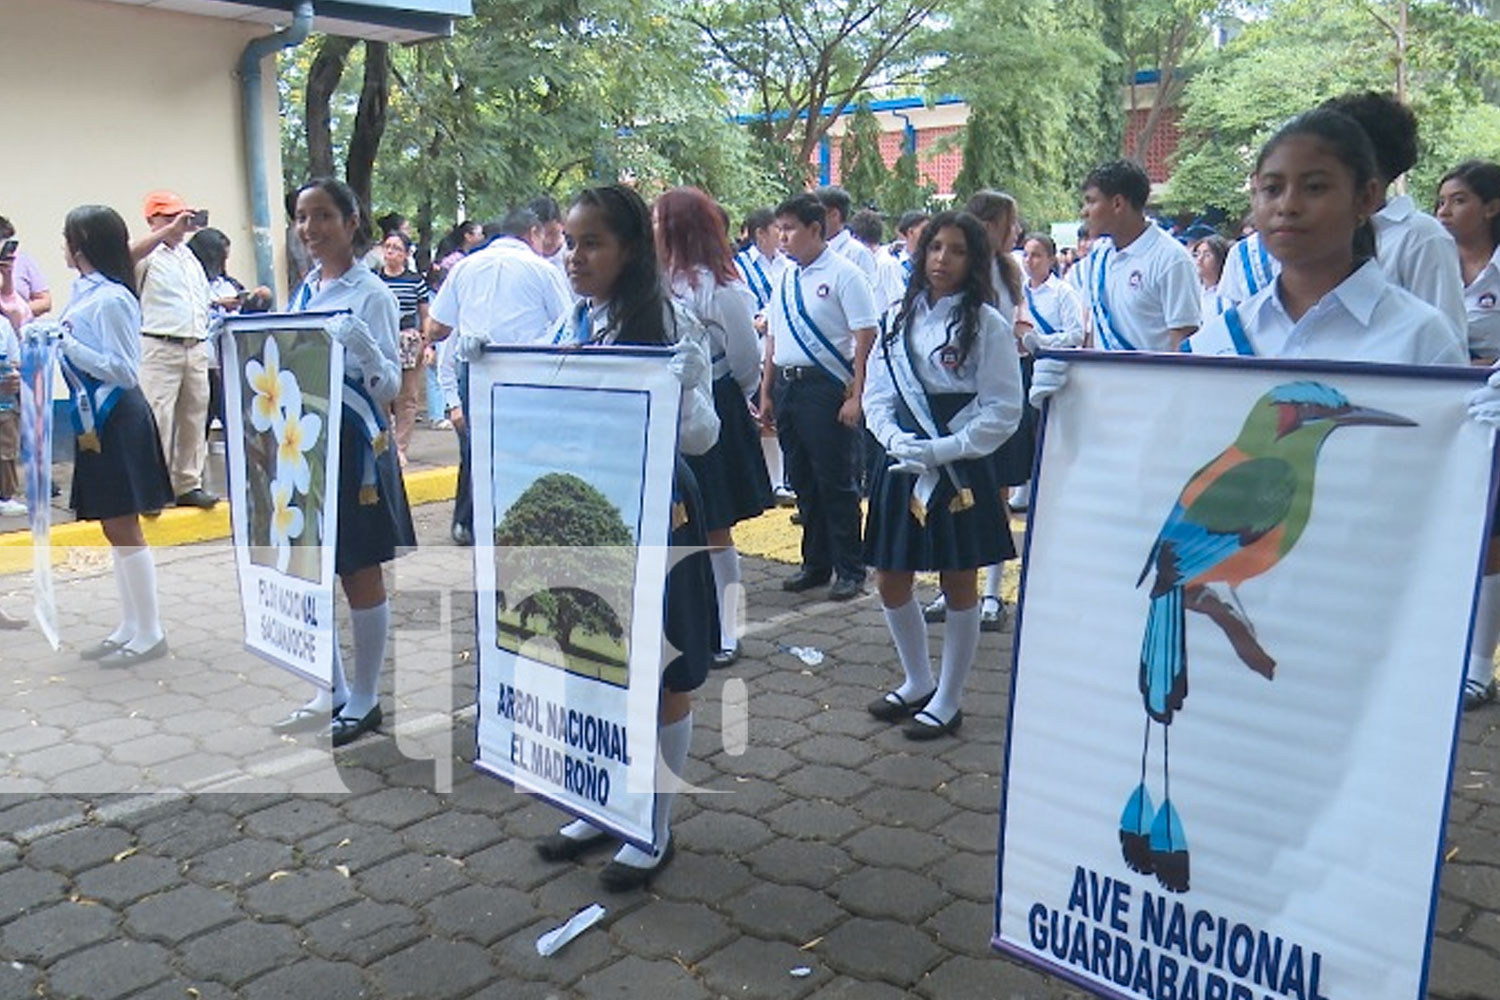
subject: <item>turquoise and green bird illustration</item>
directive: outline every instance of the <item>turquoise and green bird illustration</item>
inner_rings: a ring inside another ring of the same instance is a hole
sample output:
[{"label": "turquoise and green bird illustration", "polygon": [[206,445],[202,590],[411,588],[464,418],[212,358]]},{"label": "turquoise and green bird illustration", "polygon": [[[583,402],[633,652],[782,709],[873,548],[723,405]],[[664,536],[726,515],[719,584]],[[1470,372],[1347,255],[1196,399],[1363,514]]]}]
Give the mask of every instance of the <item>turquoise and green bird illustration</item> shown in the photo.
[{"label": "turquoise and green bird illustration", "polygon": [[[1352,404],[1339,390],[1315,381],[1297,381],[1276,386],[1256,401],[1234,442],[1196,472],[1184,486],[1153,545],[1136,586],[1150,578],[1150,603],[1140,656],[1138,684],[1146,715],[1139,783],[1127,799],[1118,830],[1123,858],[1132,871],[1154,875],[1165,888],[1181,893],[1189,889],[1189,849],[1181,817],[1171,798],[1169,728],[1188,694],[1186,611],[1199,612],[1218,625],[1243,663],[1270,681],[1277,665],[1256,640],[1254,626],[1238,601],[1237,586],[1272,569],[1292,550],[1307,529],[1312,514],[1317,463],[1322,446],[1337,428],[1352,426],[1410,427],[1416,423],[1399,415]],[[1161,804],[1155,807],[1146,781],[1152,730],[1161,732]]]}]

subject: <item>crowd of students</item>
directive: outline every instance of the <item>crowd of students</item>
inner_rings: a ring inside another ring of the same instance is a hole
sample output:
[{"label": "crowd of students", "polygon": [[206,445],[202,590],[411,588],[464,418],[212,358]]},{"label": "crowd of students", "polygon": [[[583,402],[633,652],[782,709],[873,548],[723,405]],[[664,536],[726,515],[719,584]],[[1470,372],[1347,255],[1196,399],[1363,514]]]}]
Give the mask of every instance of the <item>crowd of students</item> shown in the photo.
[{"label": "crowd of students", "polygon": [[[381,566],[415,542],[400,472],[427,349],[436,353],[437,384],[463,454],[452,538],[473,543],[466,395],[467,367],[489,344],[668,344],[683,397],[675,491],[687,513],[671,538],[702,553],[678,563],[667,580],[666,633],[678,653],[663,673],[659,720],[663,760],[680,774],[692,733],[692,690],[740,657],[740,569],[733,527],[794,496],[801,529],[801,564],[780,586],[844,601],[861,594],[871,567],[902,678],[868,704],[870,714],[921,741],[950,736],[962,726],[962,694],[983,630],[1003,627],[1000,564],[1016,556],[1008,512],[1027,503],[1039,401],[1066,389],[1068,366],[1056,353],[1072,348],[1455,365],[1493,363],[1500,350],[1500,165],[1468,161],[1444,176],[1432,217],[1389,189],[1416,161],[1416,118],[1389,95],[1360,94],[1332,100],[1284,125],[1260,151],[1251,180],[1252,212],[1236,243],[1202,231],[1179,240],[1145,214],[1151,185],[1139,165],[1122,160],[1097,166],[1083,183],[1079,244],[1061,255],[1049,234],[1024,231],[1014,199],[982,190],[957,211],[903,213],[888,245],[880,219],[831,186],[749,213],[735,242],[723,210],[702,190],[673,188],[648,206],[629,185],[586,189],[565,212],[545,197],[487,227],[457,226],[427,283],[411,269],[411,240],[399,224],[384,226],[377,258],[367,257],[375,230],[354,192],[337,180],[310,180],[293,197],[294,228],[310,267],[292,294],[291,311],[339,311],[327,329],[344,346],[349,397],[382,414],[395,401],[395,451],[376,447],[364,419],[343,422],[336,564],[350,607],[354,669],[276,725],[280,731],[327,730],[339,746],[381,726],[380,679],[391,619]],[[80,518],[100,520],[113,547],[122,616],[118,627],[82,655],[111,667],[165,653],[153,564],[138,519],[174,497],[152,415],[138,388],[142,325],[126,225],[110,208],[83,206],[64,225],[68,262],[79,274],[60,324],[65,367],[80,419],[72,503]],[[1495,699],[1492,655],[1500,636],[1500,545],[1492,546],[1481,591],[1464,704],[1473,708]],[[611,889],[643,885],[671,857],[670,794],[659,795],[654,850],[624,846],[603,875]],[[539,845],[546,858],[567,860],[608,841],[603,831],[576,820]],[[0,258],[0,355],[28,318]],[[1473,419],[1500,426],[1500,373],[1468,402]],[[915,575],[935,572],[942,590],[925,608],[915,597]],[[928,656],[927,625],[943,623],[938,670]],[[15,392],[14,378],[0,376],[0,394]]]}]

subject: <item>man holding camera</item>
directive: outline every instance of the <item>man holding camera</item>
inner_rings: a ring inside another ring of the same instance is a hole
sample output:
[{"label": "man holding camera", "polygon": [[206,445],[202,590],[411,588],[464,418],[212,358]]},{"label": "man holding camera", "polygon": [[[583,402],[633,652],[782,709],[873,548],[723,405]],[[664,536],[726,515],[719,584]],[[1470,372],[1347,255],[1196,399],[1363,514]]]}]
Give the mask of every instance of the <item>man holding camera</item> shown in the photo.
[{"label": "man holding camera", "polygon": [[207,453],[204,429],[210,400],[209,375],[213,349],[207,340],[212,294],[203,266],[187,244],[188,236],[207,225],[207,211],[191,209],[178,195],[169,191],[154,191],[147,196],[143,211],[152,232],[131,244],[139,282],[143,326],[140,383],[155,418],[178,506],[211,509],[219,499],[204,489],[202,477]]}]

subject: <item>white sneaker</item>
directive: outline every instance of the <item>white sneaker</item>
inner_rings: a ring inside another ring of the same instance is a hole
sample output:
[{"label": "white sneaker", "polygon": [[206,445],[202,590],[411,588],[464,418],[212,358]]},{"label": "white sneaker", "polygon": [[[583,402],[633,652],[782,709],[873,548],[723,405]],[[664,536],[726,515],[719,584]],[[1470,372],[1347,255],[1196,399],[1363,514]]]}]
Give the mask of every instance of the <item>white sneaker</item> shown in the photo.
[{"label": "white sneaker", "polygon": [[1018,512],[1027,511],[1030,505],[1031,486],[1029,482],[1011,489],[1009,496],[1009,505],[1012,510]]},{"label": "white sneaker", "polygon": [[774,490],[774,496],[778,506],[788,507],[796,505],[796,493],[787,486],[777,486]]},{"label": "white sneaker", "polygon": [[946,595],[940,591],[935,599],[923,607],[923,616],[925,621],[929,623],[942,622],[946,620]]},{"label": "white sneaker", "polygon": [[0,516],[19,517],[28,515],[28,507],[24,502],[14,499],[0,499]]}]

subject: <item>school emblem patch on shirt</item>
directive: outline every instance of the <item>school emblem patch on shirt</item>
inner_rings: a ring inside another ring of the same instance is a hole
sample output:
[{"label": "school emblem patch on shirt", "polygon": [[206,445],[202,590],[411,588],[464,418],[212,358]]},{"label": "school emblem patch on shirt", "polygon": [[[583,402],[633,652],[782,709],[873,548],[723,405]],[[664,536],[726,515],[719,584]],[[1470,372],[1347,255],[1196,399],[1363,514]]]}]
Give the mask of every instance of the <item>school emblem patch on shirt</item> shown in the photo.
[{"label": "school emblem patch on shirt", "polygon": [[1129,287],[1133,290],[1138,290],[1142,287],[1143,281],[1143,273],[1139,270],[1133,270],[1130,274],[1128,280]]},{"label": "school emblem patch on shirt", "polygon": [[1490,309],[1494,307],[1496,302],[1496,297],[1494,293],[1486,292],[1481,295],[1478,299],[1478,304],[1481,308]]},{"label": "school emblem patch on shirt", "polygon": [[816,291],[816,295],[820,298],[827,298],[831,292],[830,286],[826,284],[820,284]]}]

